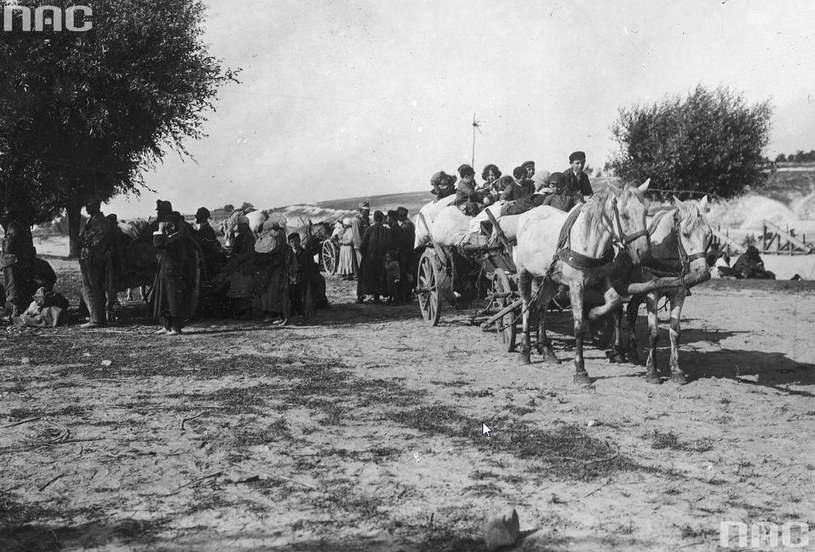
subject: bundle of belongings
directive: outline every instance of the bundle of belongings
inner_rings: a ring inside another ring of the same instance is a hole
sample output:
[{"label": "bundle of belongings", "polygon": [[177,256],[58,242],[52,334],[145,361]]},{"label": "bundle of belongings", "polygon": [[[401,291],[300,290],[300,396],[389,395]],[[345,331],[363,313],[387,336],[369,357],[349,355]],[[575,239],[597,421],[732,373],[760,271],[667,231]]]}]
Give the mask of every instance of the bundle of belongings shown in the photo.
[{"label": "bundle of belongings", "polygon": [[67,320],[67,313],[69,304],[67,299],[58,292],[46,291],[44,287],[40,287],[35,294],[32,302],[25,312],[18,316],[14,317],[13,322],[14,326],[49,327],[55,327],[65,324]]}]

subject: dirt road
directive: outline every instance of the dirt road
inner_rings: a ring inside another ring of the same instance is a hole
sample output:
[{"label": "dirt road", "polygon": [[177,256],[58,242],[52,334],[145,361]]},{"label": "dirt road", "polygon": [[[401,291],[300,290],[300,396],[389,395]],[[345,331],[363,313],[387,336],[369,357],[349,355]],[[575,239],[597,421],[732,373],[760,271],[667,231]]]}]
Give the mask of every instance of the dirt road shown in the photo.
[{"label": "dirt road", "polygon": [[[2,340],[0,428],[0,550],[20,550],[485,550],[481,535],[484,520],[509,504],[518,510],[524,539],[518,550],[718,550],[721,521],[815,522],[815,500],[810,492],[815,468],[815,348],[811,345],[815,298],[805,284],[763,283],[744,289],[716,281],[697,289],[686,304],[681,362],[693,379],[687,386],[645,384],[643,366],[608,364],[602,351],[587,350],[586,365],[596,382],[589,388],[573,386],[568,317],[559,315],[554,340],[562,365],[519,365],[517,355],[500,352],[496,338],[469,324],[467,313],[444,312],[440,328],[424,325],[415,306],[393,307],[353,304],[350,284],[331,279],[329,286],[334,307],[315,324],[273,328],[259,322],[207,321],[194,323],[183,338],[152,335],[155,327],[135,319],[117,328],[82,331],[75,327],[6,333]],[[70,264],[57,266],[69,288],[76,275]],[[640,316],[640,342],[644,346],[645,319]],[[488,439],[481,434],[482,422],[494,431]],[[667,364],[667,350],[661,347],[659,360]]]}]

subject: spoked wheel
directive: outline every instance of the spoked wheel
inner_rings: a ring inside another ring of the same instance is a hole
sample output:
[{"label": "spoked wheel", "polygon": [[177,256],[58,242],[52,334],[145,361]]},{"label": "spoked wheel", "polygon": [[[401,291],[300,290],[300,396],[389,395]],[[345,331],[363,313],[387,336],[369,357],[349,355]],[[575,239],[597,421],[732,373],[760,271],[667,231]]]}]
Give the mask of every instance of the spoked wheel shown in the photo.
[{"label": "spoked wheel", "polygon": [[338,266],[339,250],[336,244],[332,240],[327,240],[323,242],[321,254],[322,260],[322,265],[325,272],[330,275],[334,275],[336,273]]},{"label": "spoked wheel", "polygon": [[440,295],[438,287],[439,280],[435,257],[435,252],[431,249],[426,249],[419,262],[417,278],[417,287],[416,292],[421,313],[424,320],[429,322],[434,326],[438,325],[440,318]]},{"label": "spoked wheel", "polygon": [[[498,336],[502,345],[507,352],[511,352],[515,348],[517,331],[516,309],[508,313],[496,322],[496,327],[498,332]],[[492,282],[491,292],[497,296],[494,300],[496,307],[500,310],[513,302],[512,289],[509,278],[502,269],[496,269]]]}]

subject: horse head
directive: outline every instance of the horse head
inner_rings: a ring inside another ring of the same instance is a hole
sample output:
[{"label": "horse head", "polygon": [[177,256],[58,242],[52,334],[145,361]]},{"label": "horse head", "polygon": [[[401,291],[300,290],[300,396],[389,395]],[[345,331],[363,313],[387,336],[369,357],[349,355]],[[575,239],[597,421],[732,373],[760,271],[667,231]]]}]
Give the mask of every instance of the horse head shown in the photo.
[{"label": "horse head", "polygon": [[692,201],[682,201],[675,199],[676,210],[674,216],[674,227],[677,238],[677,247],[683,273],[692,273],[703,272],[707,270],[706,253],[711,244],[713,232],[704,215],[708,205],[708,197],[706,196],[698,202]]},{"label": "horse head", "polygon": [[626,250],[635,265],[641,263],[650,252],[649,237],[646,224],[647,202],[643,194],[650,184],[650,178],[639,186],[624,185],[621,189],[611,184],[603,205],[602,217],[612,234],[612,240],[620,247]]}]

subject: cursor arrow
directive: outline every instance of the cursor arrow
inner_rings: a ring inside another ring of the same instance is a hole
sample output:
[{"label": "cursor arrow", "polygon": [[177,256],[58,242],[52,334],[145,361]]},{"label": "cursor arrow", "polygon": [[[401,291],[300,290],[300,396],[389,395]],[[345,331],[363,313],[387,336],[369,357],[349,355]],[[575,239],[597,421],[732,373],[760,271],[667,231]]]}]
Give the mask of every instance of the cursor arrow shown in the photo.
[{"label": "cursor arrow", "polygon": [[491,433],[492,431],[487,425],[482,422],[482,435],[486,437],[491,437]]}]

